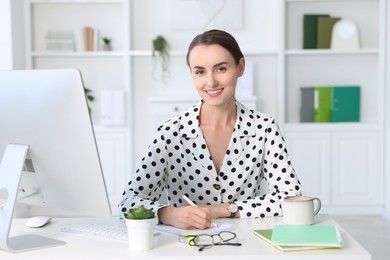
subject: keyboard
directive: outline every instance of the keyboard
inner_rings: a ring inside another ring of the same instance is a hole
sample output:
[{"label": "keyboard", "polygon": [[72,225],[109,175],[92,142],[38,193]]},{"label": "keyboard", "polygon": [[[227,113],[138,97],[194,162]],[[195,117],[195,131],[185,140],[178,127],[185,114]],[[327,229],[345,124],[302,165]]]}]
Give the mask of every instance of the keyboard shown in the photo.
[{"label": "keyboard", "polygon": [[118,240],[127,241],[127,228],[126,226],[95,223],[77,223],[73,224],[66,225],[61,227],[61,232],[77,234],[84,235],[92,237],[105,238],[114,240]]}]

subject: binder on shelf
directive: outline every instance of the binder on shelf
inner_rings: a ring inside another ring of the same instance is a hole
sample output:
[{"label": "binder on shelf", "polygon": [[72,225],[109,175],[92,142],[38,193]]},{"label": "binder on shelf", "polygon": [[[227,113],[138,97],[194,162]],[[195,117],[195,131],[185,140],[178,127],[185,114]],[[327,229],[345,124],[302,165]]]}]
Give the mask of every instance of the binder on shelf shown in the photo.
[{"label": "binder on shelf", "polygon": [[332,111],[331,122],[356,122],[360,121],[360,86],[336,86],[332,88]]},{"label": "binder on shelf", "polygon": [[318,86],[314,88],[314,122],[331,122],[331,96],[332,98],[331,91],[332,87],[328,86]]},{"label": "binder on shelf", "polygon": [[319,17],[329,17],[329,15],[327,14],[304,14],[303,21],[303,49],[316,49],[317,47],[317,22]]},{"label": "binder on shelf", "polygon": [[277,225],[273,228],[271,240],[274,244],[281,246],[300,246],[309,247],[311,246],[317,248],[321,247],[326,248],[341,248],[343,245],[343,241],[341,235],[337,226],[325,225]]},{"label": "binder on shelf", "polygon": [[329,49],[331,44],[331,40],[333,27],[335,23],[342,19],[339,17],[318,17],[317,24],[317,48],[320,49]]},{"label": "binder on shelf", "polygon": [[301,98],[300,117],[300,121],[303,122],[314,122],[314,87],[302,87],[300,88],[301,92]]}]

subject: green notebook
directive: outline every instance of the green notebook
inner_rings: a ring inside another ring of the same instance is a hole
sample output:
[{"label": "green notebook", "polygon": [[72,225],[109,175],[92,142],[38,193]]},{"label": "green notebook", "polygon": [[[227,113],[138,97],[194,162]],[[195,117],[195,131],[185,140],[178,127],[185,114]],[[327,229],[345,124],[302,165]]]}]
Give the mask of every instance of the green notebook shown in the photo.
[{"label": "green notebook", "polygon": [[343,246],[343,242],[339,231],[336,226],[312,225],[276,225],[273,230],[271,239],[272,243],[281,246],[315,246],[313,247],[339,248]]},{"label": "green notebook", "polygon": [[328,87],[323,86],[319,87],[315,87],[314,94],[314,122],[331,122],[331,99],[332,87]]},{"label": "green notebook", "polygon": [[254,230],[254,234],[258,237],[262,239],[269,244],[274,247],[284,252],[299,251],[309,250],[324,249],[329,247],[317,246],[281,246],[273,243],[271,240],[273,230],[271,229],[266,229],[264,230]]},{"label": "green notebook", "polygon": [[335,86],[332,90],[332,105],[331,122],[356,122],[360,121],[360,86]]}]

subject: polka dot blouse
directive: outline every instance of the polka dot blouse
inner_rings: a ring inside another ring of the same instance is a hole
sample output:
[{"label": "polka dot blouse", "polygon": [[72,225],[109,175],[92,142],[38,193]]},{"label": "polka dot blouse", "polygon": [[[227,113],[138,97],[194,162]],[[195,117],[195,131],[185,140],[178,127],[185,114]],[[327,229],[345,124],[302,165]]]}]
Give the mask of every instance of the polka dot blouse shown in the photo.
[{"label": "polka dot blouse", "polygon": [[[126,186],[119,204],[121,215],[131,208],[143,205],[156,211],[167,204],[158,201],[165,191],[168,204],[176,207],[188,204],[182,199],[183,193],[198,205],[213,204],[233,201],[238,205],[241,218],[248,218],[274,216],[282,216],[280,200],[287,195],[301,195],[301,186],[290,160],[283,138],[278,127],[273,118],[265,114],[253,111],[248,109],[237,101],[237,119],[229,145],[219,173],[216,171],[198,121],[201,103],[200,102],[181,115],[171,119],[159,128],[156,136],[148,148],[147,155],[142,159],[142,163]],[[264,194],[260,185],[263,178],[268,185],[268,193]]]}]

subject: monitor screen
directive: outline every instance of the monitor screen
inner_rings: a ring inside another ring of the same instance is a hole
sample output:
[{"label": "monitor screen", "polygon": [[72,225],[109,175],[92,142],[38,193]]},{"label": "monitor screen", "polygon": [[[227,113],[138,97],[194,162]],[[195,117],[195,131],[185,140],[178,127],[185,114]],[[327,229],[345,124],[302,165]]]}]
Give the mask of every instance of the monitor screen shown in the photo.
[{"label": "monitor screen", "polygon": [[[50,70],[30,70],[0,71],[0,161],[8,144],[28,145],[28,149],[24,169],[21,176],[17,198],[18,202],[32,205],[74,213],[80,216],[89,216],[106,217],[110,216],[111,212],[92,124],[85,95],[81,74],[77,69],[54,69]],[[5,182],[0,174],[0,198],[8,187],[3,187]]]}]

